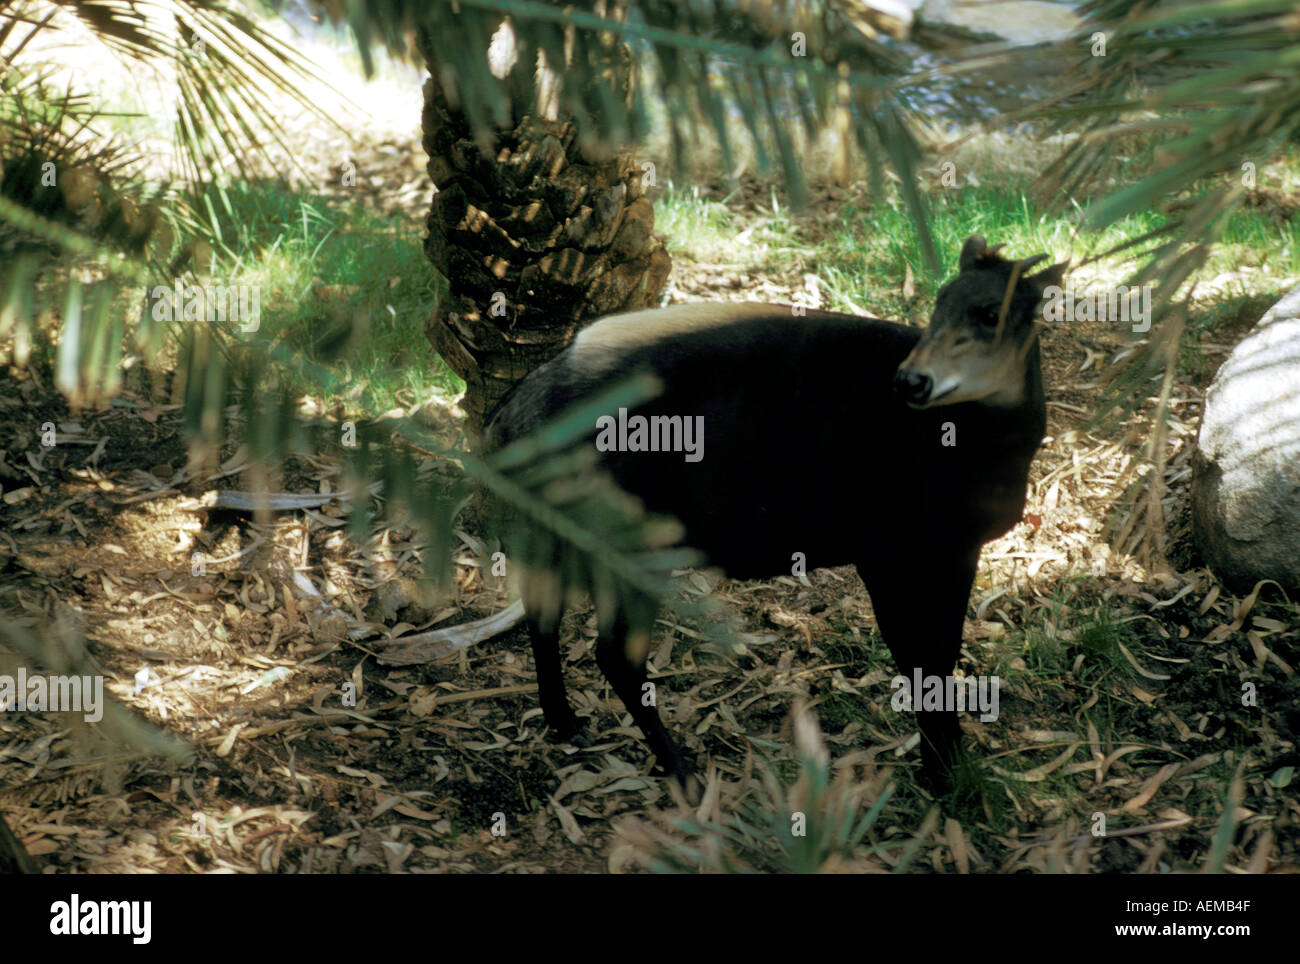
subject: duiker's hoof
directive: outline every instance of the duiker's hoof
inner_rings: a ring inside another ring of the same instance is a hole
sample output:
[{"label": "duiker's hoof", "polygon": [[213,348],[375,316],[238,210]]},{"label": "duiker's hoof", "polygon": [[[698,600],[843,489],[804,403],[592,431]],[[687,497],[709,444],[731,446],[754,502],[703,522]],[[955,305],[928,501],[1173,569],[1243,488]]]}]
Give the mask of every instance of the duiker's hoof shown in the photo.
[{"label": "duiker's hoof", "polygon": [[558,724],[552,724],[548,722],[548,741],[555,744],[570,744],[581,748],[585,748],[591,745],[591,739],[585,732],[583,725],[576,715],[571,714],[567,719]]}]

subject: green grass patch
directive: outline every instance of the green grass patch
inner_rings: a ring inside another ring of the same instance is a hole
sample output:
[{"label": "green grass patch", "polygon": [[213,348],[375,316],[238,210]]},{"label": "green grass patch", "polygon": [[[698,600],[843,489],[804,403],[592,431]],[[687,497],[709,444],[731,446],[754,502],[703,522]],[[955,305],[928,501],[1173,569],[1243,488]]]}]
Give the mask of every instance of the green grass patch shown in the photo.
[{"label": "green grass patch", "polygon": [[698,262],[725,264],[743,269],[756,270],[777,266],[783,259],[791,257],[799,246],[795,224],[773,191],[772,213],[738,231],[735,216],[728,205],[730,196],[719,200],[706,197],[698,187],[681,187],[670,182],[663,194],[655,201],[655,229],[665,236],[669,251],[675,255],[684,255]]},{"label": "green grass patch", "polygon": [[[991,243],[1005,244],[1007,253],[1018,258],[1042,251],[1059,258],[1079,246],[1072,238],[1078,212],[1070,211],[1056,216],[1040,213],[1031,200],[1027,184],[1008,181],[950,191],[932,197],[931,224],[941,262],[941,272],[935,277],[926,272],[920,233],[906,209],[898,202],[875,204],[868,210],[850,206],[843,210],[840,229],[824,241],[818,271],[829,292],[833,310],[851,310],[854,304],[890,318],[905,318],[921,324],[926,320],[939,286],[956,273],[960,245],[972,234],[981,234]],[[1098,249],[1131,239],[1164,223],[1163,215],[1153,212],[1134,217],[1088,239]],[[912,298],[905,297],[901,282],[909,270],[913,271],[914,291]]]},{"label": "green grass patch", "polygon": [[839,617],[831,622],[835,635],[819,642],[819,646],[829,663],[843,664],[844,675],[849,678],[857,678],[865,675],[882,662],[890,658],[889,653],[878,630],[872,630],[864,636],[855,637],[849,631],[843,617]]},{"label": "green grass patch", "polygon": [[436,354],[424,334],[425,325],[446,285],[424,256],[418,229],[399,218],[385,216],[358,205],[295,192],[272,184],[242,184],[230,190],[231,209],[222,222],[225,251],[216,257],[213,276],[261,287],[261,332],[331,371],[336,376],[323,383],[310,383],[286,369],[290,389],[354,410],[379,412],[425,400],[432,394],[456,394],[464,385]]},{"label": "green grass patch", "polygon": [[819,698],[814,708],[825,731],[833,733],[839,733],[852,722],[863,720],[867,715],[868,700],[861,695],[837,690],[832,690]]},{"label": "green grass patch", "polygon": [[1023,657],[1030,672],[1039,681],[1071,675],[1081,684],[1088,684],[1106,677],[1131,675],[1132,669],[1121,650],[1121,645],[1132,648],[1135,636],[1128,625],[1117,620],[1109,606],[1104,603],[1087,610],[1056,605],[1041,626],[1028,629],[1025,635]]},{"label": "green grass patch", "polygon": [[[1155,208],[1131,216],[1102,231],[1078,234],[1078,225],[1091,198],[1078,197],[1058,213],[1044,214],[1027,177],[982,170],[964,187],[930,192],[931,226],[941,263],[936,276],[926,271],[920,232],[896,191],[868,204],[845,204],[840,210],[835,230],[810,240],[801,234],[799,220],[774,198],[768,215],[747,219],[741,232],[726,199],[709,198],[697,189],[672,184],[656,202],[656,227],[666,235],[670,250],[702,262],[724,264],[740,270],[779,270],[797,261],[818,273],[830,310],[859,311],[924,325],[939,286],[956,273],[960,246],[969,235],[979,233],[1017,258],[1044,251],[1054,258],[1071,257],[1074,263],[1167,226],[1170,216]],[[1261,290],[1272,292],[1300,277],[1300,218],[1271,202],[1244,205],[1232,214],[1200,277],[1251,270],[1224,294],[1197,293],[1197,304],[1212,306],[1193,317],[1183,368],[1194,373],[1203,362],[1195,339],[1244,306],[1253,311]],[[1291,149],[1260,173],[1260,185],[1300,183],[1300,150]],[[1137,264],[1120,254],[1088,268],[1123,283]],[[1151,144],[1136,144],[1122,175],[1129,180],[1153,164]],[[905,295],[902,282],[910,270],[913,289]]]}]

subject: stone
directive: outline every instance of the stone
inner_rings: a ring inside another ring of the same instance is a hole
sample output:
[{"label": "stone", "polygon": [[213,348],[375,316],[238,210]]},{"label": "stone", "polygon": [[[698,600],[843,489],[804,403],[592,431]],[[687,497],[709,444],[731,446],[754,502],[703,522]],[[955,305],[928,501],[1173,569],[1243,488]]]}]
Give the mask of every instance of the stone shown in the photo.
[{"label": "stone", "polygon": [[1194,538],[1204,560],[1227,587],[1239,593],[1247,592],[1261,579],[1274,579],[1289,593],[1300,592],[1300,287],[1296,287],[1270,310],[1232,352],[1216,374],[1208,390],[1193,463],[1192,497]]},{"label": "stone", "polygon": [[916,4],[915,17],[917,24],[955,28],[979,38],[1001,39],[1016,44],[1055,42],[1067,38],[1080,29],[1081,19],[1070,5],[1046,0],[921,0]]}]

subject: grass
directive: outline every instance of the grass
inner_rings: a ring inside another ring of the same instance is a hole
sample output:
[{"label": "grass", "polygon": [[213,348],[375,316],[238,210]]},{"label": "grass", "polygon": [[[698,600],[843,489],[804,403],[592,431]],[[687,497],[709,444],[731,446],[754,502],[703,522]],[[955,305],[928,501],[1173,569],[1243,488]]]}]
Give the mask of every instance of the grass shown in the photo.
[{"label": "grass", "polygon": [[446,284],[425,258],[417,229],[401,219],[385,217],[359,205],[329,200],[266,184],[241,185],[231,191],[233,216],[226,219],[228,254],[216,262],[214,275],[261,287],[263,332],[338,373],[333,384],[295,383],[297,390],[332,403],[380,412],[426,399],[431,393],[454,394],[464,386],[434,352],[424,334],[425,325]]},{"label": "grass", "polygon": [[844,676],[851,678],[858,678],[865,675],[889,657],[880,632],[873,629],[864,637],[854,637],[847,628],[847,622],[841,615],[831,622],[836,634],[819,644],[828,662],[844,664]]},{"label": "grass", "polygon": [[[1009,183],[1000,186],[986,185],[942,193],[933,200],[931,225],[941,260],[941,274],[932,277],[925,272],[920,233],[900,203],[874,204],[869,210],[846,206],[839,221],[841,228],[824,241],[820,272],[835,310],[851,310],[853,304],[890,317],[922,321],[938,287],[956,272],[956,258],[964,239],[973,234],[982,234],[992,243],[1006,243],[1008,251],[1019,254],[1040,251],[1063,253],[1070,249],[1071,220],[1037,213],[1025,193],[1028,185]],[[909,267],[914,274],[915,298],[906,298],[900,287]],[[1134,236],[1145,227],[1133,225]]]},{"label": "grass", "polygon": [[731,196],[718,200],[705,197],[698,186],[684,187],[670,182],[655,204],[656,230],[666,236],[670,252],[687,255],[697,262],[722,263],[741,269],[758,270],[776,265],[800,245],[795,224],[787,208],[778,201],[773,201],[771,214],[744,231],[737,233],[734,215],[729,205]]},{"label": "grass", "polygon": [[[962,243],[970,234],[982,234],[992,243],[1003,243],[1014,257],[1040,252],[1075,261],[1135,239],[1168,223],[1166,215],[1154,210],[1132,216],[1102,232],[1088,235],[1085,244],[1074,236],[1078,213],[1042,214],[1031,200],[1029,183],[1008,181],[947,192],[934,199],[932,225],[943,268],[937,277],[925,273],[920,235],[905,209],[898,203],[878,204],[869,209],[845,207],[840,220],[842,227],[823,242],[818,252],[819,272],[834,310],[852,311],[855,305],[888,317],[923,323],[939,286],[956,272],[956,257]],[[1300,275],[1300,221],[1278,225],[1269,213],[1249,207],[1235,213],[1208,266],[1209,272],[1237,272],[1244,265],[1258,268],[1251,287],[1266,279],[1292,279]],[[1117,258],[1101,262],[1101,268],[1119,284],[1125,268]],[[905,298],[900,285],[909,269],[914,273],[915,297]],[[1246,293],[1238,279],[1239,294]]]},{"label": "grass", "polygon": [[838,733],[851,723],[865,718],[868,701],[863,695],[833,690],[818,698],[815,709],[822,724],[828,732]]},{"label": "grass", "polygon": [[[815,270],[831,310],[859,312],[925,325],[938,287],[956,272],[956,256],[965,237],[978,232],[1016,257],[1041,252],[1078,263],[1085,258],[1132,241],[1169,223],[1168,215],[1157,209],[1140,212],[1102,231],[1079,235],[1077,226],[1089,199],[1073,199],[1058,213],[1048,214],[1034,198],[1032,179],[1021,173],[998,170],[999,158],[989,156],[962,167],[971,174],[963,186],[930,192],[931,226],[942,265],[937,276],[926,271],[919,231],[896,194],[867,204],[844,204],[831,231],[812,237],[802,231],[799,218],[774,200],[767,215],[749,221],[739,234],[727,201],[704,197],[698,189],[671,184],[656,202],[656,228],[666,235],[671,250],[697,262],[722,263],[737,271],[779,269],[796,259]],[[1205,375],[1221,360],[1199,350],[1200,340],[1224,322],[1233,323],[1244,315],[1252,323],[1300,277],[1300,220],[1275,201],[1239,208],[1230,218],[1204,270],[1180,359],[1184,374]],[[1300,204],[1300,150],[1292,148],[1259,174],[1259,185]],[[1091,264],[1074,276],[1076,285],[1123,284],[1138,262],[1116,255]],[[1150,145],[1135,145],[1129,162],[1118,176],[1130,179],[1155,162]],[[913,287],[905,293],[903,282],[910,271]]]},{"label": "grass", "polygon": [[972,839],[978,844],[991,835],[1005,831],[1010,821],[1008,793],[1024,793],[1023,785],[1017,785],[994,774],[978,756],[968,749],[957,757],[951,773],[952,788],[945,802],[945,813],[972,830]]},{"label": "grass", "polygon": [[[1051,598],[1042,613],[1040,624],[1026,627],[1019,637],[1018,644],[1004,647],[993,671],[1002,679],[1041,687],[1058,685],[1067,676],[1079,684],[1091,685],[1116,676],[1127,678],[1133,670],[1120,647],[1126,647],[1132,653],[1138,640],[1130,625],[1116,618],[1114,604],[1100,598],[1096,581],[1089,573],[1063,577],[1053,588]],[[1016,664],[1017,655],[1023,662],[1023,669]]]}]

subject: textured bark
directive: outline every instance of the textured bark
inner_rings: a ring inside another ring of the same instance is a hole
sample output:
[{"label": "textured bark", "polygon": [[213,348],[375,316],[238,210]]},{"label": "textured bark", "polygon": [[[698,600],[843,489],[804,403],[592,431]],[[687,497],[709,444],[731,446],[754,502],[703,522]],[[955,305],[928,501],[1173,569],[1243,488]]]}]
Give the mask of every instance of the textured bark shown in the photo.
[{"label": "textured bark", "polygon": [[564,348],[585,323],[608,314],[657,304],[672,263],[654,229],[653,207],[645,195],[644,174],[628,150],[598,159],[583,153],[570,120],[551,120],[517,110],[518,123],[497,131],[486,149],[472,138],[468,125],[442,88],[432,64],[424,88],[423,141],[435,190],[427,223],[426,256],[449,280],[450,292],[431,317],[426,332],[436,350],[468,386],[464,403],[471,437],[476,441],[485,415],[513,383]]}]

